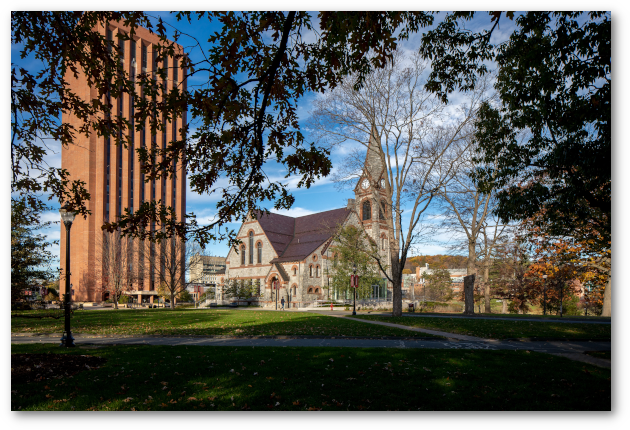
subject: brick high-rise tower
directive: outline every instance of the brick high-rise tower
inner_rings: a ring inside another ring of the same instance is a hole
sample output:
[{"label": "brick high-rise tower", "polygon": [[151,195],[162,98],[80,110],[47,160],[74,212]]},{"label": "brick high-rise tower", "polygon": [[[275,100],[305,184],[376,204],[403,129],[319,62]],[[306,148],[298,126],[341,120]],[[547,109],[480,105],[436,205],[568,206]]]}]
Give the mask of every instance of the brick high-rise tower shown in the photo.
[{"label": "brick high-rise tower", "polygon": [[[75,142],[62,150],[62,167],[69,171],[71,178],[83,180],[92,198],[87,203],[91,214],[86,218],[76,217],[71,229],[71,281],[73,286],[72,299],[76,301],[99,301],[103,298],[101,285],[105,276],[96,274],[103,258],[103,234],[101,227],[105,222],[114,221],[128,208],[131,212],[137,210],[143,202],[161,200],[175,209],[178,221],[185,218],[186,173],[181,160],[174,167],[175,175],[147,182],[141,171],[136,149],[140,147],[164,149],[172,140],[181,140],[180,130],[186,122],[186,114],[174,121],[164,121],[165,129],[152,135],[147,123],[146,130],[135,131],[134,119],[134,103],[131,95],[124,94],[118,99],[111,98],[112,116],[120,115],[128,120],[133,127],[130,131],[128,147],[117,145],[114,138],[106,138],[93,133],[88,137],[78,134]],[[121,65],[133,80],[139,73],[148,73],[169,91],[176,86],[186,91],[185,71],[176,59],[166,57],[158,64],[167,70],[167,80],[162,80],[155,72],[158,66],[154,46],[160,43],[159,37],[146,29],[137,27],[131,40],[119,40],[117,34],[121,32],[129,33],[129,28],[118,22],[111,22],[97,30],[115,42],[124,58]],[[128,276],[135,296],[144,301],[153,301],[159,281],[154,272],[161,268],[145,257],[145,263],[128,267],[136,276]],[[68,74],[67,78],[72,91],[85,100],[91,100],[98,97],[96,90],[89,87],[85,76]],[[65,269],[65,227],[61,224],[61,238],[60,245],[61,267]],[[81,120],[64,112],[63,121],[72,124],[77,130],[81,125]],[[151,251],[151,255],[159,254],[161,249],[158,244]],[[139,84],[135,93],[143,97]],[[64,282],[60,282],[61,292],[65,293]],[[150,225],[153,230],[160,226]]]}]

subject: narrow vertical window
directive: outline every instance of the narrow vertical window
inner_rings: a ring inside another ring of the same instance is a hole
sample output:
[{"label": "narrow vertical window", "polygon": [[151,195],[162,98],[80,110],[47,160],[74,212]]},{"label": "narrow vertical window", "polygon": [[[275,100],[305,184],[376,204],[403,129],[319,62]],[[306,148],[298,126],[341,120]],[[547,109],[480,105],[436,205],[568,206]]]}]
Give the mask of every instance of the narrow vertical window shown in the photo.
[{"label": "narrow vertical window", "polygon": [[[130,162],[129,171],[129,204],[130,212],[133,213],[134,209],[134,187],[135,183],[134,179],[135,171],[134,172],[135,164],[135,122],[134,118],[135,110],[135,102],[134,95],[131,93],[129,101],[129,120],[130,124],[129,147],[129,158]],[[136,44],[133,39],[130,42],[130,56],[131,60],[130,79],[135,85],[136,69],[135,65],[136,53]]]},{"label": "narrow vertical window", "polygon": [[[176,174],[176,169],[177,167],[175,157],[172,162],[172,204],[175,208],[177,183]],[[172,146],[177,140],[177,119],[178,118],[174,117],[172,123]]]},{"label": "narrow vertical window", "polygon": [[245,265],[245,248],[243,245],[241,248],[241,265]]},{"label": "narrow vertical window", "polygon": [[362,207],[363,215],[362,219],[365,220],[370,220],[371,218],[371,207],[370,202],[366,200],[363,204]]},{"label": "narrow vertical window", "polygon": [[142,47],[142,54],[141,59],[142,63],[141,65],[142,69],[142,73],[146,73],[147,65],[147,46],[143,44]]},{"label": "narrow vertical window", "polygon": [[262,264],[262,243],[259,242],[257,245],[257,262],[258,264]]},{"label": "narrow vertical window", "polygon": [[[105,166],[106,178],[105,201],[105,220],[108,221],[110,220],[109,212],[110,192],[110,179],[111,157],[111,142],[110,137],[108,134],[104,141],[105,151]],[[111,29],[107,28],[106,33],[107,42],[112,42],[113,36]],[[111,102],[111,95],[109,89],[108,89],[106,97],[108,107]],[[108,44],[108,50],[111,56],[112,48],[111,44]],[[107,119],[111,118],[110,112],[107,113]]]},{"label": "narrow vertical window", "polygon": [[254,260],[253,256],[254,248],[254,233],[250,231],[249,236],[249,264],[253,264]]}]

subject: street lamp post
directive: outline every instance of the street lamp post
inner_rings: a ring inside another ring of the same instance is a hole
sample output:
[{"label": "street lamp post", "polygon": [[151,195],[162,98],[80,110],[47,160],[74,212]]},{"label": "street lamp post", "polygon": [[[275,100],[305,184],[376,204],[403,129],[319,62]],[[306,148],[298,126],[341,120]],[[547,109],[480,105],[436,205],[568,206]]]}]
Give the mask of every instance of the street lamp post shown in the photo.
[{"label": "street lamp post", "polygon": [[278,281],[276,280],[273,281],[273,286],[275,297],[275,310],[277,310],[278,304],[278,294],[277,287]]},{"label": "street lamp post", "polygon": [[61,346],[66,347],[75,347],[74,340],[71,332],[70,323],[70,292],[71,288],[70,279],[70,230],[75,216],[75,212],[71,210],[67,204],[59,210],[61,218],[66,230],[66,245],[65,268],[65,289],[64,300],[65,326],[63,335],[61,339]]},{"label": "street lamp post", "polygon": [[353,311],[352,315],[356,315],[356,291],[358,284],[356,277],[356,273],[357,267],[356,269],[356,264],[357,263],[353,264],[353,274],[355,278],[354,283],[354,290],[353,307]]},{"label": "street lamp post", "polygon": [[544,289],[543,287],[544,293],[543,311],[543,315],[547,316],[546,315],[546,304],[547,300],[546,295],[546,285],[547,275],[543,275],[544,285]]}]

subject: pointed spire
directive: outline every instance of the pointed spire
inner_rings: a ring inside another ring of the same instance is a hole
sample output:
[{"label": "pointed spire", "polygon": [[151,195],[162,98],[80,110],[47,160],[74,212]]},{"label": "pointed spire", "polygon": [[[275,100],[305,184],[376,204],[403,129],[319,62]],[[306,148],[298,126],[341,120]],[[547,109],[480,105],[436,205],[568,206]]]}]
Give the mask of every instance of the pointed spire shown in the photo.
[{"label": "pointed spire", "polygon": [[379,134],[375,124],[373,122],[365,161],[365,170],[368,171],[373,181],[378,180],[384,169],[381,157],[382,151],[381,143]]}]

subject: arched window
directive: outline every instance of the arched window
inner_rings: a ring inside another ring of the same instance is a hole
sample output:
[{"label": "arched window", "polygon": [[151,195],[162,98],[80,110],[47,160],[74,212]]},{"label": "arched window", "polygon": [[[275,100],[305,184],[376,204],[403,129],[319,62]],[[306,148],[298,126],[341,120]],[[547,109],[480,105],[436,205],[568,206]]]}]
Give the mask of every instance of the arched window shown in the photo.
[{"label": "arched window", "polygon": [[249,264],[253,264],[254,262],[254,258],[253,254],[254,250],[254,235],[253,231],[250,231],[249,234]]},{"label": "arched window", "polygon": [[319,288],[315,288],[314,292],[315,294],[319,294]]},{"label": "arched window", "polygon": [[260,241],[257,245],[257,262],[258,264],[262,264],[262,244]]},{"label": "arched window", "polygon": [[297,274],[297,269],[295,266],[293,269],[293,276],[296,276]]},{"label": "arched window", "polygon": [[316,273],[315,275],[318,279],[319,277],[319,265],[317,265],[315,271]]},{"label": "arched window", "polygon": [[385,220],[385,217],[386,211],[384,202],[381,202],[380,208],[379,211],[379,219],[381,220]]},{"label": "arched window", "polygon": [[385,237],[383,237],[385,236],[381,237],[381,250],[385,250]]},{"label": "arched window", "polygon": [[241,249],[241,265],[245,265],[245,246],[242,246]]},{"label": "arched window", "polygon": [[369,201],[368,200],[364,201],[362,208],[363,214],[362,220],[370,220],[371,218],[371,206]]},{"label": "arched window", "polygon": [[309,291],[306,293],[311,294],[313,293],[313,288],[309,287],[308,290]]},{"label": "arched window", "polygon": [[313,277],[313,267],[311,264],[309,267],[309,276],[312,277]]}]

